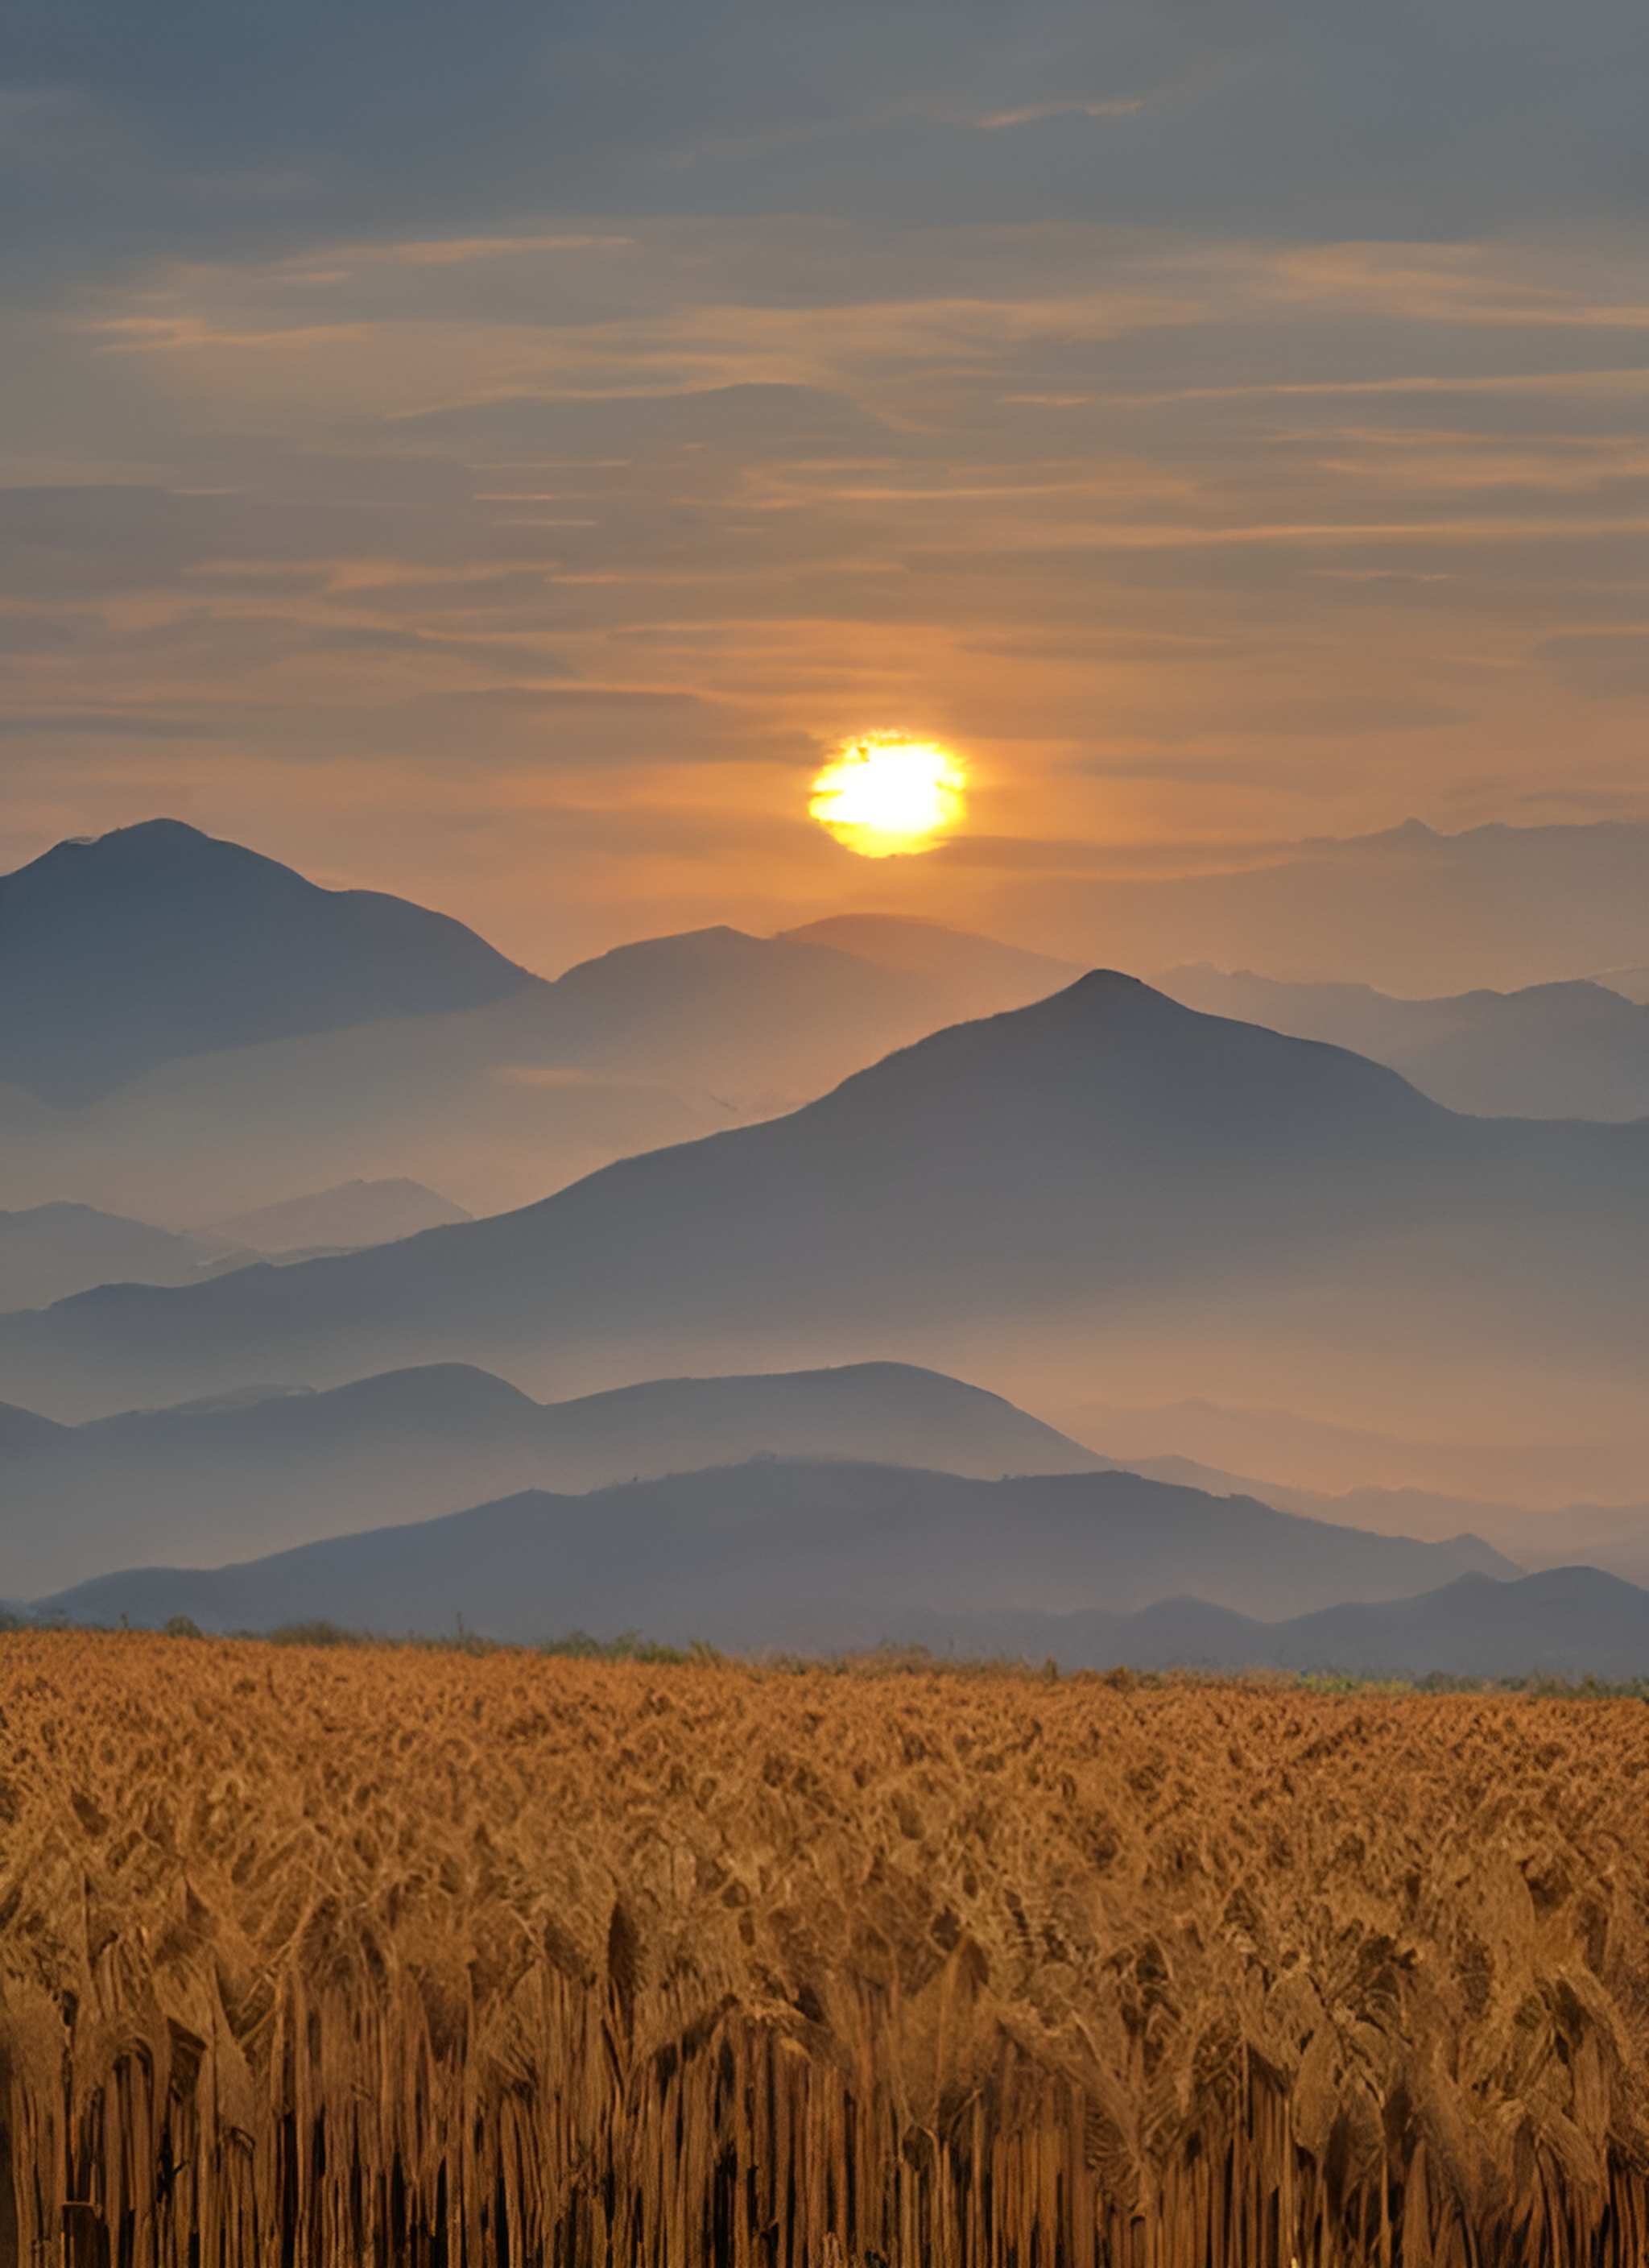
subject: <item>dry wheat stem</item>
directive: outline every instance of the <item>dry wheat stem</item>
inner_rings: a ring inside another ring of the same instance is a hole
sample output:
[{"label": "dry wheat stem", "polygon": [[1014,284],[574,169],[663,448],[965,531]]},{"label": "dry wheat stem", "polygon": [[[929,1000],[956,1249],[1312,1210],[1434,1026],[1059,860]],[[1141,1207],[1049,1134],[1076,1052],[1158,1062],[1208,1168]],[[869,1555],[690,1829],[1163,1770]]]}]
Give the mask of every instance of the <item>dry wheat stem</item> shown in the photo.
[{"label": "dry wheat stem", "polygon": [[329,2268],[353,2262],[799,2268],[867,2260],[934,2268],[1638,2268],[1649,2258],[1649,1712],[1638,1704],[1320,1695],[1230,1684],[1124,1692],[1097,1681],[831,1676],[27,1632],[0,1644],[0,2263],[109,2262],[112,2268]]}]

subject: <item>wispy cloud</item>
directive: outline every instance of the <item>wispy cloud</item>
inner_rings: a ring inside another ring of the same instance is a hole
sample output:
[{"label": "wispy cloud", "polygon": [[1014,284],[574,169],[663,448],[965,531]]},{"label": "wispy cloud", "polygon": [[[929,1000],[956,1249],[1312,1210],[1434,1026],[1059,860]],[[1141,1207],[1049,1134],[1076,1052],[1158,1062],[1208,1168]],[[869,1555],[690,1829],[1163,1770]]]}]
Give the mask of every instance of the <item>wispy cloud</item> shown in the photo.
[{"label": "wispy cloud", "polygon": [[[40,431],[94,386],[101,411],[71,479],[24,482],[0,514],[0,600],[28,611],[8,654],[15,805],[65,833],[135,816],[163,771],[170,807],[289,843],[306,810],[335,865],[339,810],[396,813],[397,883],[418,894],[459,822],[490,848],[452,904],[536,965],[647,927],[834,905],[859,881],[805,819],[806,785],[828,740],[875,725],[951,740],[970,757],[980,835],[994,843],[1097,843],[1113,862],[1151,843],[1259,843],[1384,825],[1412,810],[1456,824],[1548,792],[1554,747],[1576,795],[1627,796],[1636,648],[1553,644],[1630,620],[1649,504],[1629,323],[1597,353],[1594,311],[1634,306],[1620,254],[1593,243],[1325,245],[1050,223],[864,230],[807,217],[534,224],[517,235],[331,239],[276,257],[147,263],[20,321],[34,390],[11,421]],[[989,877],[1021,857],[1002,848],[931,860],[878,883],[905,910],[982,920]]]},{"label": "wispy cloud", "polygon": [[328,247],[317,264],[313,255],[298,256],[272,263],[268,273],[297,283],[332,283],[345,280],[362,269],[375,266],[423,268],[511,260],[551,252],[620,252],[632,247],[637,240],[632,235],[564,232],[445,239],[434,238],[405,242],[357,243]]},{"label": "wispy cloud", "polygon": [[1063,117],[1078,116],[1091,119],[1113,118],[1133,115],[1144,107],[1143,98],[1123,98],[1095,101],[1058,100],[997,112],[969,119],[967,122],[987,132],[1013,128]]},{"label": "wispy cloud", "polygon": [[136,712],[57,710],[37,713],[0,712],[0,735],[31,738],[37,736],[114,737],[161,740],[195,739],[211,736],[213,727],[195,718]]}]

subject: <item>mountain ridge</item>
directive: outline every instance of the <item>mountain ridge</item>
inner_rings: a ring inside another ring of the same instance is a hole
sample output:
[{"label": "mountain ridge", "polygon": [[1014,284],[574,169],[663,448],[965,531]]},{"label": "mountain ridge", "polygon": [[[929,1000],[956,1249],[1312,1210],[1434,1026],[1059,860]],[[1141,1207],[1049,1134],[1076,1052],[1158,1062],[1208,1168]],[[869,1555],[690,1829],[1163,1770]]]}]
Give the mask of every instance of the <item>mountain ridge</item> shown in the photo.
[{"label": "mountain ridge", "polygon": [[479,1361],[494,1369],[576,1346],[626,1345],[656,1373],[659,1350],[715,1335],[804,1329],[843,1338],[834,1360],[868,1351],[846,1342],[874,1319],[881,1336],[965,1311],[984,1316],[1311,1266],[1354,1251],[1386,1269],[1405,1240],[1424,1268],[1442,1267],[1451,1241],[1491,1263],[1545,1271],[1544,1309],[1516,1318],[1540,1327],[1584,1294],[1633,1314],[1644,1284],[1631,1258],[1649,1226],[1649,1128],[1476,1121],[1449,1114],[1388,1071],[1344,1051],[1189,1011],[1120,973],[1097,971],[1035,1005],[948,1028],[896,1052],[791,1116],[616,1162],[533,1206],[352,1255],[275,1270],[255,1265],[186,1292],[109,1287],[0,1326],[0,1395],[36,1406],[111,1407],[232,1388],[249,1376],[300,1375],[317,1384],[431,1359]]},{"label": "mountain ridge", "polygon": [[[752,935],[725,924],[624,944],[567,968],[551,983],[526,976],[497,998],[455,1008],[429,999],[348,1001],[342,1022],[328,979],[326,1012],[288,1016],[297,1028],[273,1038],[224,997],[215,1028],[186,1035],[205,1052],[172,1052],[174,1039],[114,1058],[80,999],[52,1030],[51,1101],[17,1081],[29,1067],[5,1051],[7,999],[16,1042],[52,1020],[55,962],[4,917],[6,883],[0,883],[0,1201],[21,1209],[70,1196],[115,1214],[188,1228],[204,1218],[234,1219],[291,1189],[390,1176],[423,1182],[482,1214],[528,1204],[614,1160],[791,1109],[893,1049],[942,1026],[1034,999],[1077,973],[1070,966],[929,924],[843,917],[850,933]],[[151,861],[148,894],[135,882],[121,898],[123,932],[142,970],[142,938],[158,936],[184,969],[149,967],[131,1019],[139,1035],[153,1027],[164,991],[219,983],[220,939],[189,892],[164,893],[165,862]],[[306,909],[339,901],[273,865],[303,931]],[[242,855],[202,837],[212,860]],[[360,1240],[316,1235],[317,1247]]]},{"label": "mountain ridge", "polygon": [[[1649,1677],[1649,1591],[1592,1566],[1554,1567],[1505,1582],[1469,1572],[1432,1591],[1397,1602],[1349,1602],[1270,1623],[1189,1598],[1159,1601],[1125,1616],[1079,1611],[1041,1616],[1007,1615],[929,1625],[926,1640],[1056,1660],[1062,1668],[1263,1671],[1402,1680],[1441,1678],[1631,1682]],[[924,1643],[919,1621],[912,1633]]]},{"label": "mountain ridge", "polygon": [[1547,1119],[1583,1118],[1626,1123],[1649,1116],[1649,1011],[1594,981],[1576,979],[1502,993],[1483,988],[1460,995],[1416,999],[1393,996],[1366,985],[1291,983],[1258,976],[1247,968],[1224,973],[1204,963],[1168,969],[1148,981],[1183,1005],[1343,1046],[1395,1070],[1432,1099],[1461,1114]]},{"label": "mountain ridge", "polygon": [[572,1491],[772,1454],[934,1467],[966,1476],[1100,1469],[1105,1461],[986,1389],[908,1365],[872,1362],[807,1373],[658,1380],[546,1404],[473,1365],[431,1366],[369,1377],[323,1392],[266,1389],[178,1409],[118,1413],[67,1429],[0,1404],[0,1589],[48,1591],[140,1558],[210,1565],[325,1537],[450,1513],[531,1485]]},{"label": "mountain ridge", "polygon": [[332,1537],[215,1570],[124,1569],[44,1597],[38,1611],[155,1620],[182,1613],[212,1628],[266,1627],[319,1619],[386,1632],[464,1625],[490,1637],[531,1641],[578,1627],[602,1636],[637,1627],[678,1643],[695,1636],[729,1646],[876,1644],[885,1613],[1136,1609],[1194,1583],[1204,1600],[1244,1613],[1306,1611],[1352,1597],[1390,1600],[1472,1570],[1505,1575],[1521,1572],[1475,1538],[1453,1547],[1368,1535],[1283,1513],[1249,1498],[1220,1499],[1124,1472],[1049,1474],[992,1480],[845,1459],[762,1459],[569,1495],[533,1489],[440,1518]]},{"label": "mountain ridge", "polygon": [[497,999],[537,981],[458,921],[384,892],[325,890],[279,862],[171,819],[152,819],[90,841],[62,842],[0,882],[0,1079],[63,1106],[88,1104],[154,1064],[229,1045],[341,1028],[393,1014],[431,1014]]},{"label": "mountain ridge", "polygon": [[1513,989],[1636,966],[1649,959],[1649,823],[1615,821],[1514,828],[1497,822],[1445,835],[1414,819],[1372,835],[1281,845],[1258,863],[1200,874],[1093,877],[1056,867],[1031,880],[1005,880],[980,902],[979,918],[1045,953],[1146,969],[1199,960],[1263,970],[1277,977],[1369,983],[1398,992],[1462,992],[1479,987]]}]

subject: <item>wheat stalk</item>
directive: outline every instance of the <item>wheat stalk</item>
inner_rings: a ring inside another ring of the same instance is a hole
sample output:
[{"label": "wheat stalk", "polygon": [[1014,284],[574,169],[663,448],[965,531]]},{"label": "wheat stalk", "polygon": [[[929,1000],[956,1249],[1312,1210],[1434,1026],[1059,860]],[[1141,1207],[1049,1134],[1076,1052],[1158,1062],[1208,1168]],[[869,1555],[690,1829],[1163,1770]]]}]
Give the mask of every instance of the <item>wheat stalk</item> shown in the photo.
[{"label": "wheat stalk", "polygon": [[493,2263],[1034,2268],[1638,2268],[1649,2256],[1648,1712],[1634,1703],[1316,1694],[1234,1685],[1123,1690],[1096,1681],[809,1674],[33,1632],[0,1638],[0,2259],[170,2268]]}]

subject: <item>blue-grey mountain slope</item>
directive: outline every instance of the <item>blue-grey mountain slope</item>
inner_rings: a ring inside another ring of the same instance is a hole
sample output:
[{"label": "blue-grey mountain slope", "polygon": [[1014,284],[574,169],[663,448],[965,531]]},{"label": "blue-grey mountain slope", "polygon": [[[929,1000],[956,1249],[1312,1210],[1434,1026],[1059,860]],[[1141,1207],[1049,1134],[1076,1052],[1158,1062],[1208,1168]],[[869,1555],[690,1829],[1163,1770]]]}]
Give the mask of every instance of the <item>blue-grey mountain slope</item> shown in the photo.
[{"label": "blue-grey mountain slope", "polygon": [[1137,1668],[1263,1668],[1415,1680],[1426,1677],[1596,1679],[1613,1682],[1649,1678],[1649,1591],[1591,1566],[1572,1565],[1505,1581],[1473,1572],[1412,1599],[1349,1603],[1269,1623],[1182,1596],[1127,1615],[1088,1612],[912,1618],[909,1633],[918,1642],[1057,1660],[1065,1668],[1125,1663]]},{"label": "blue-grey mountain slope", "polygon": [[1130,879],[1054,873],[1006,880],[990,902],[990,924],[1050,953],[1146,970],[1193,961],[1373,986],[1396,994],[1461,993],[1483,986],[1513,990],[1642,963],[1649,957],[1649,823],[1616,821],[1520,828],[1495,823],[1447,835],[1412,820],[1374,835],[1282,846],[1271,860],[1240,871]]},{"label": "blue-grey mountain slope", "polygon": [[1540,985],[1509,993],[1480,990],[1452,998],[1399,999],[1365,985],[1285,983],[1240,970],[1228,975],[1205,965],[1177,968],[1151,981],[1185,1005],[1342,1046],[1394,1068],[1417,1088],[1453,1110],[1480,1116],[1629,1121],[1649,1116],[1649,1010],[1597,983],[1579,981]]},{"label": "blue-grey mountain slope", "polygon": [[[497,984],[431,987],[413,953],[396,987],[381,959],[407,924],[438,920],[397,901],[320,891],[284,868],[166,821],[64,846],[0,884],[0,1204],[19,1208],[68,1196],[119,1214],[187,1223],[254,1211],[297,1189],[407,1175],[456,1195],[469,1211],[490,1212],[536,1200],[620,1157],[791,1109],[893,1049],[944,1025],[1044,998],[1078,973],[1072,966],[920,922],[857,919],[767,939],[721,926],[625,944],[543,982],[491,957]],[[317,1247],[369,1240],[314,1235]]]},{"label": "blue-grey mountain slope", "polygon": [[43,1307],[82,1291],[109,1284],[183,1285],[265,1256],[306,1257],[399,1239],[430,1226],[469,1219],[463,1209],[408,1180],[355,1183],[285,1201],[249,1214],[182,1233],[102,1211],[89,1205],[59,1201],[11,1212],[0,1211],[0,1314]]},{"label": "blue-grey mountain slope", "polygon": [[86,842],[64,842],[0,881],[0,1079],[60,1106],[83,1106],[162,1061],[397,1016],[435,1014],[502,999],[534,980],[457,921],[394,896],[366,891],[326,891],[277,862],[172,820],[153,820]]},{"label": "blue-grey mountain slope", "polygon": [[1364,1485],[1335,1493],[1292,1486],[1218,1469],[1189,1458],[1171,1454],[1156,1457],[1121,1455],[1102,1462],[1155,1478],[1205,1490],[1216,1495],[1244,1495],[1304,1516],[1381,1533],[1442,1540],[1466,1531],[1480,1537],[1530,1572],[1583,1563],[1603,1570],[1639,1586],[1649,1585],[1649,1504],[1576,1502],[1544,1508],[1410,1486]]},{"label": "blue-grey mountain slope", "polygon": [[1449,1115],[1388,1071],[1343,1051],[1188,1011],[1127,976],[1100,971],[1035,1005],[932,1035],[787,1117],[620,1162],[534,1206],[348,1256],[238,1273],[189,1291],[107,1288],[0,1325],[0,1395],[63,1418],[179,1400],[273,1377],[324,1385],[416,1362],[475,1361],[520,1380],[606,1360],[620,1380],[682,1368],[772,1367],[897,1352],[932,1362],[961,1326],[1023,1333],[1094,1311],[1132,1313],[1217,1288],[1229,1300],[1279,1281],[1323,1285],[1370,1309],[1383,1301],[1415,1346],[1430,1332],[1452,1359],[1465,1330],[1511,1333],[1525,1353],[1591,1343],[1618,1366],[1649,1339],[1649,1128],[1479,1121]]},{"label": "blue-grey mountain slope", "polygon": [[679,1084],[763,1085],[770,1094],[808,1094],[944,1024],[1024,1005],[1060,990],[1079,972],[1071,965],[923,923],[859,922],[849,918],[758,939],[725,925],[627,944],[565,971],[540,1004],[544,1033],[563,1062]]},{"label": "blue-grey mountain slope", "polygon": [[942,985],[954,998],[968,997],[974,1003],[969,1012],[975,1016],[1020,1005],[1064,988],[1082,973],[1081,966],[1003,944],[997,940],[910,917],[846,915],[828,917],[779,932],[777,941],[823,946],[883,968]]},{"label": "blue-grey mountain slope", "polygon": [[71,1428],[0,1406],[0,1595],[33,1595],[135,1563],[208,1566],[369,1528],[450,1513],[531,1486],[566,1491],[768,1456],[859,1459],[983,1476],[1098,1469],[1105,1461],[993,1394],[909,1365],[873,1363],[777,1376],[663,1379],[544,1407],[489,1373],[456,1364],[404,1371],[317,1393],[268,1388],[197,1406],[112,1417]]},{"label": "blue-grey mountain slope", "polygon": [[174,1285],[198,1281],[204,1271],[223,1264],[226,1256],[223,1241],[192,1237],[77,1204],[58,1202],[14,1211],[0,1211],[0,1313],[42,1307],[82,1291],[116,1281]]},{"label": "blue-grey mountain slope", "polygon": [[185,1614],[204,1627],[266,1629],[315,1618],[386,1633],[467,1628],[523,1641],[582,1629],[605,1638],[632,1628],[681,1643],[695,1636],[727,1647],[835,1649],[909,1635],[918,1618],[1100,1609],[1115,1616],[1189,1589],[1211,1603],[1248,1614],[1297,1614],[1348,1598],[1398,1598],[1474,1570],[1505,1576],[1520,1571],[1473,1538],[1432,1545],[1306,1521],[1245,1498],[1219,1499],[1121,1472],[986,1479],[854,1462],[774,1460],[628,1484],[573,1497],[533,1491],[443,1519],[331,1540],[239,1565],[198,1571],[153,1568],[103,1577],[40,1602],[75,1618],[158,1623]]}]

